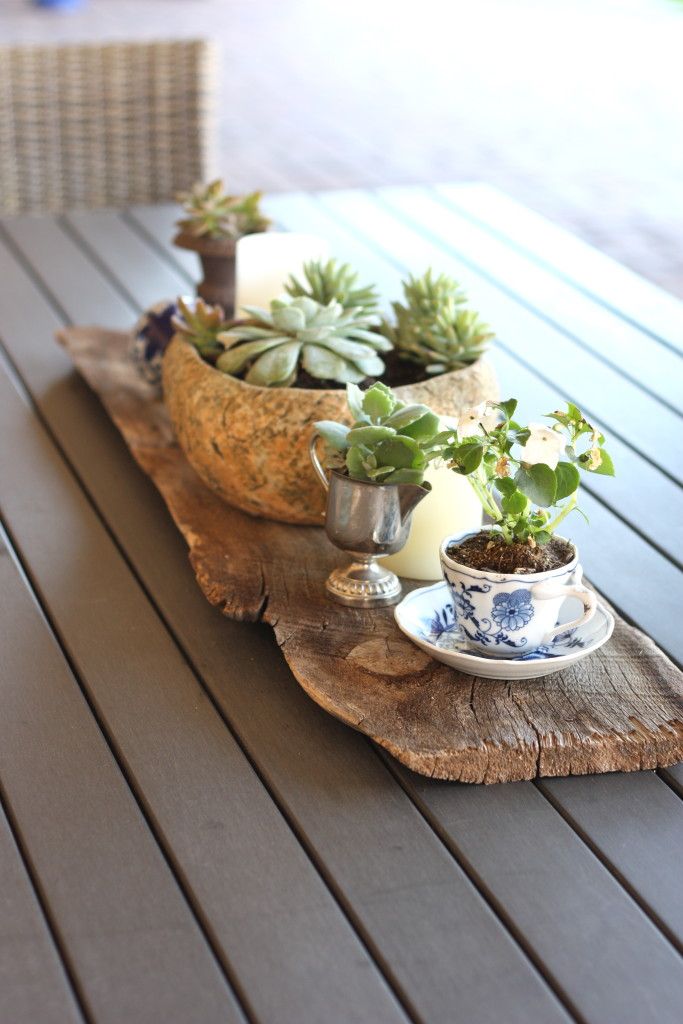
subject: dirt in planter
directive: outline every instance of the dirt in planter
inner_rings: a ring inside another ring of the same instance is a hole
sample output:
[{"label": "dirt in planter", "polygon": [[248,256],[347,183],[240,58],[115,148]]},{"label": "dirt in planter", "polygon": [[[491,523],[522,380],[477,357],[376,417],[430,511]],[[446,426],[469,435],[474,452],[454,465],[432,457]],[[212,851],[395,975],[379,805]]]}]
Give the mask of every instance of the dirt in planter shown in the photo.
[{"label": "dirt in planter", "polygon": [[462,544],[448,546],[447,553],[453,560],[475,569],[506,573],[531,574],[543,572],[559,568],[569,563],[573,557],[574,550],[570,544],[561,538],[554,537],[546,544],[533,547],[526,543],[516,542],[508,545],[499,537],[491,536],[490,532],[485,531],[465,540]]},{"label": "dirt in planter", "polygon": [[[380,380],[389,387],[394,388],[399,386],[420,383],[435,375],[427,374],[424,367],[399,357],[395,350],[380,354],[386,366],[385,372],[379,377],[369,377],[362,381],[359,386],[364,390]],[[335,381],[325,380],[320,380],[309,375],[303,368],[299,373],[293,387],[315,390],[339,390],[344,389],[346,385]]]}]

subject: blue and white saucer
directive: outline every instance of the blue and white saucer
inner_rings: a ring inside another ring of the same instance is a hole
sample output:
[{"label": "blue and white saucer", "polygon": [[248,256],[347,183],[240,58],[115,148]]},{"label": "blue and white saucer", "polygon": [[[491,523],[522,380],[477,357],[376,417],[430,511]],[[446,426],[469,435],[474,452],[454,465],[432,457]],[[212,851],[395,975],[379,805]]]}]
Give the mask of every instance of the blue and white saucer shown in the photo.
[{"label": "blue and white saucer", "polygon": [[[609,639],[614,629],[614,618],[604,606],[598,603],[595,615],[589,623],[557,636],[551,643],[528,653],[504,659],[490,657],[468,648],[466,639],[456,623],[450,593],[446,583],[442,581],[429,586],[414,590],[396,606],[394,614],[399,628],[416,644],[434,658],[462,672],[485,678],[514,680],[535,678],[559,671],[593,653]],[[576,619],[581,606],[575,598],[569,598],[561,608],[558,624]]]}]

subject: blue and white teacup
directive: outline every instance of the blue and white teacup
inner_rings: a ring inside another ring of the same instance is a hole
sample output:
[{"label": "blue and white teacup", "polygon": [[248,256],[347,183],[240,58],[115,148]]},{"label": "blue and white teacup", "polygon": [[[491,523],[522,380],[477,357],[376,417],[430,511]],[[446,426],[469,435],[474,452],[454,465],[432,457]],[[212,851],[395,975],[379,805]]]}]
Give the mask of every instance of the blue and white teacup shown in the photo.
[{"label": "blue and white teacup", "polygon": [[[442,571],[452,597],[455,618],[470,647],[493,658],[512,658],[550,644],[556,636],[567,633],[590,621],[595,613],[596,595],[581,583],[582,569],[578,562],[578,552],[572,544],[573,558],[569,563],[556,569],[527,575],[479,570],[458,562],[447,554],[447,549],[464,541],[479,531],[467,531],[447,538],[441,543],[440,554]],[[578,598],[583,605],[583,616],[557,626],[560,608],[565,600],[571,597]]]}]

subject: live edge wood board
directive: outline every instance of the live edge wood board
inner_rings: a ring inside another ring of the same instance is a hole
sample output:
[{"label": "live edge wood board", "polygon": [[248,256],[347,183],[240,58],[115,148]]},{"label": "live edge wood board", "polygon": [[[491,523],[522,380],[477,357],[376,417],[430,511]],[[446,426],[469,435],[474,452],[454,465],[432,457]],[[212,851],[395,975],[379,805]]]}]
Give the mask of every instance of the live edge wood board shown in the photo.
[{"label": "live edge wood board", "polygon": [[143,381],[127,356],[128,335],[92,328],[71,328],[58,334],[78,369],[101,399],[141,467],[154,481],[187,543],[197,580],[207,599],[234,620],[263,620],[272,626],[284,656],[301,686],[323,708],[376,741],[412,770],[442,779],[490,783],[563,775],[637,770],[668,766],[683,759],[683,676],[650,639],[618,617],[614,634],[608,645],[571,669],[529,682],[501,682],[465,676],[433,660],[403,637],[394,623],[392,609],[365,611],[334,605],[325,596],[324,579],[340,557],[319,527],[290,526],[248,516],[222,502],[199,479],[176,444],[164,405],[156,391]]}]

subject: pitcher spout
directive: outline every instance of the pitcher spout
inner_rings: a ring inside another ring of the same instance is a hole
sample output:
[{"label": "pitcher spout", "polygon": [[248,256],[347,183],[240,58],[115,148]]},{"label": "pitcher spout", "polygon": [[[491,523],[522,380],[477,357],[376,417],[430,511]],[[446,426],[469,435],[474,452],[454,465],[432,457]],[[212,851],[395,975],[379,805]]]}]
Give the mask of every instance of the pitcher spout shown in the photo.
[{"label": "pitcher spout", "polygon": [[421,485],[404,483],[398,485],[399,505],[402,523],[406,523],[417,505],[427,496],[431,489],[429,485]]}]

